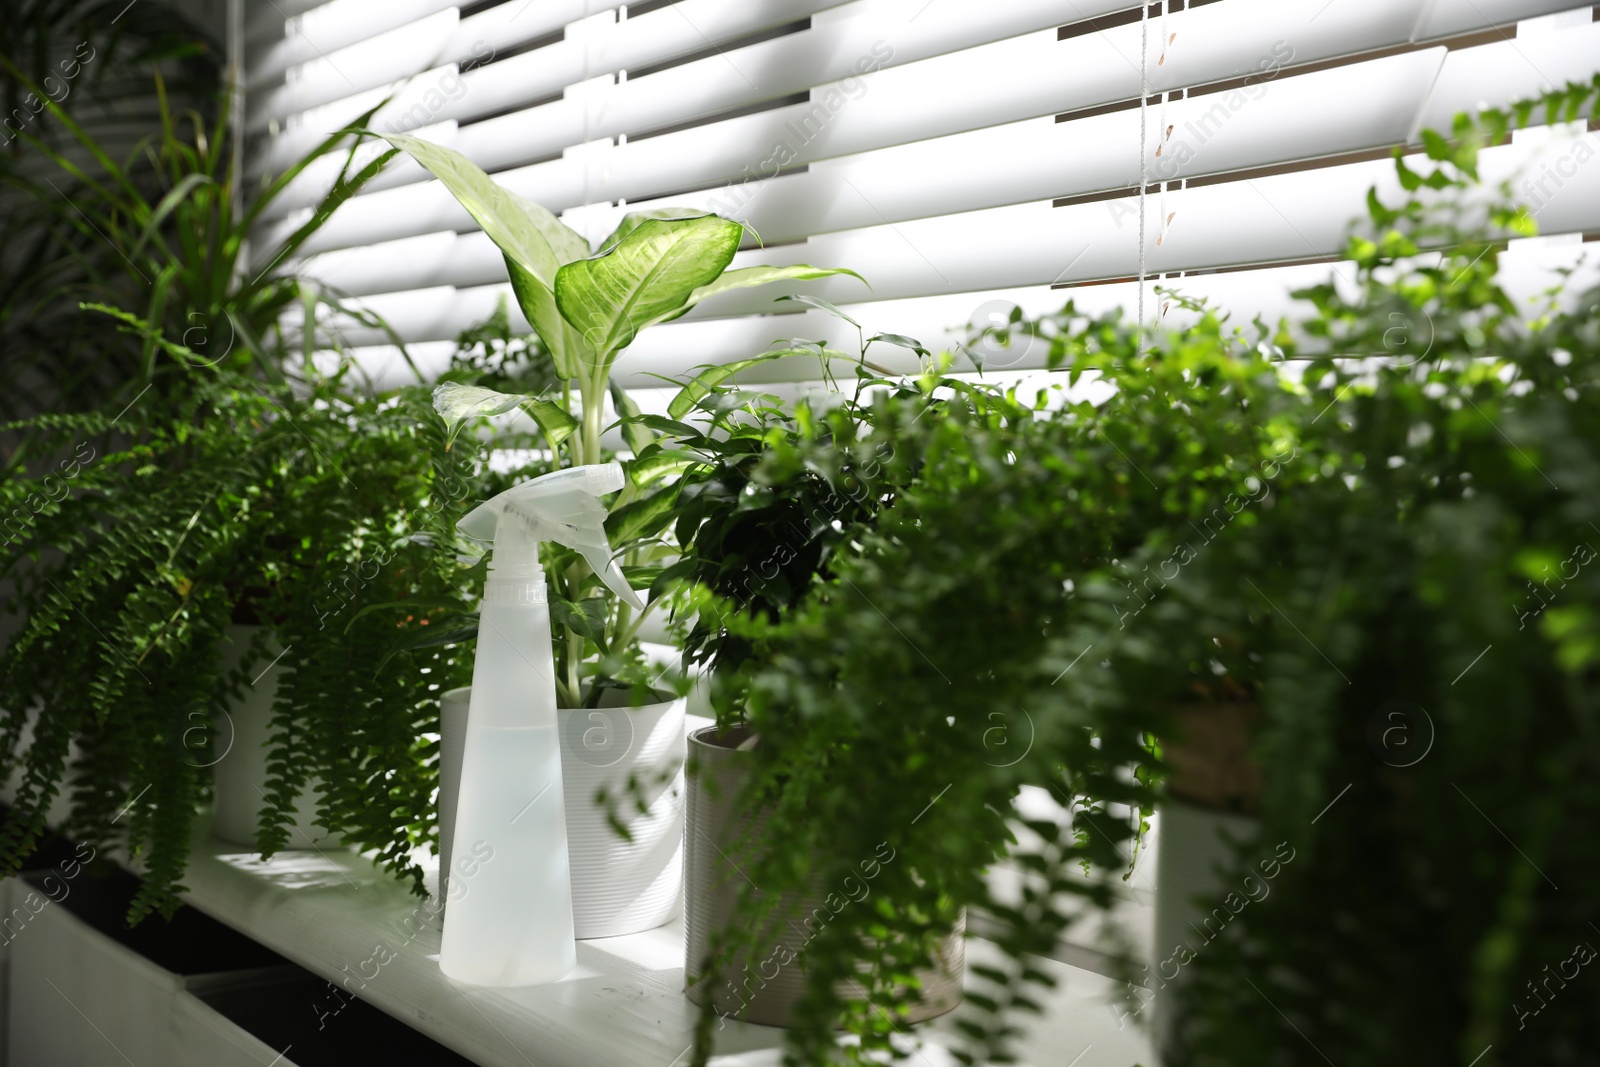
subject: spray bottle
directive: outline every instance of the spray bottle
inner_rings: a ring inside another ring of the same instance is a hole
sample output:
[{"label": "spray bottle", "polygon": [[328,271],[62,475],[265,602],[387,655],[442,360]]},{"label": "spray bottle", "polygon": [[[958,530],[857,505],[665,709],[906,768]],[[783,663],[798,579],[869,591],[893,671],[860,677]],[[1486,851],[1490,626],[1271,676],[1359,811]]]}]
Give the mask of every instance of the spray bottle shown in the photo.
[{"label": "spray bottle", "polygon": [[611,557],[603,526],[607,511],[597,498],[621,488],[625,479],[618,463],[571,467],[521,483],[480,505],[461,520],[457,528],[469,538],[494,543],[480,619],[454,833],[455,853],[472,855],[471,871],[453,871],[440,958],[441,969],[449,978],[481,986],[523,986],[557,981],[575,966],[576,958],[557,721],[551,625],[538,543],[551,540],[580,552],[610,589],[638,608],[644,607]]}]

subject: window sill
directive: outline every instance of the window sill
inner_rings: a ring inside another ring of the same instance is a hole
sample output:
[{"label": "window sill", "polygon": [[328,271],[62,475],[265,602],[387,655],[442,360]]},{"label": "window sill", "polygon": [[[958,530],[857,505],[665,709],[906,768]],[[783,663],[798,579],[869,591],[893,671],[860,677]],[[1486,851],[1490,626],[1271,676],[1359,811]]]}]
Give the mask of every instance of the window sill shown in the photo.
[{"label": "window sill", "polygon": [[[682,921],[640,934],[578,942],[578,968],[565,979],[547,986],[494,990],[455,985],[438,971],[439,924],[428,905],[351,852],[289,852],[263,863],[258,855],[211,838],[202,818],[185,878],[188,903],[485,1067],[669,1067],[687,1062],[696,1010],[682,994]],[[1119,1030],[1108,1000],[1116,984],[1104,976],[1055,961],[1044,962],[1059,984],[1043,998],[1044,1017],[1024,1020],[1029,1033],[1021,1049],[1023,1063],[1120,1066],[1151,1059],[1147,1038],[1131,1024]],[[778,1063],[783,1030],[730,1022],[715,1037],[718,1067],[752,1067]],[[928,1046],[946,1046],[952,1030],[949,1017],[916,1029]],[[341,1000],[333,991],[304,1010],[320,1014],[332,1025]],[[974,938],[967,946],[971,962],[990,962],[996,953],[987,942]],[[925,1047],[927,1062],[944,1062],[939,1053]]]}]

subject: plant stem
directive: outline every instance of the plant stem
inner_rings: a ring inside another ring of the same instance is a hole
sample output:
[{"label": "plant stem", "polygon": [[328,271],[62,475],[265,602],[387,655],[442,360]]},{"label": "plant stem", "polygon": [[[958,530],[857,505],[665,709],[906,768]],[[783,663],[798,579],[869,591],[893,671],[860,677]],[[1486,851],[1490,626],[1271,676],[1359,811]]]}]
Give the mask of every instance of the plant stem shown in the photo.
[{"label": "plant stem", "polygon": [[601,431],[608,374],[603,366],[596,369],[593,376],[583,381],[581,386],[582,416],[582,434],[580,463],[593,464],[602,462],[601,447]]}]

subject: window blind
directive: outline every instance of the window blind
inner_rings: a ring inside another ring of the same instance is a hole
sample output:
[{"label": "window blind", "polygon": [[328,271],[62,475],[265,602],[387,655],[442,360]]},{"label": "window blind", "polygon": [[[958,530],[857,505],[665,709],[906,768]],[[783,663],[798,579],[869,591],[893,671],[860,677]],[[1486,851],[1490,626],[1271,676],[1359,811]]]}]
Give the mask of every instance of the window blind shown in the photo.
[{"label": "window blind", "polygon": [[[672,204],[722,212],[759,233],[734,265],[804,262],[857,269],[872,285],[841,277],[792,286],[838,303],[866,325],[953,347],[967,322],[1012,303],[1040,313],[1066,301],[1166,313],[1152,293],[1158,283],[1213,300],[1242,320],[1287,312],[1289,288],[1327,277],[1372,184],[1396,192],[1389,152],[1463,110],[1502,104],[1600,71],[1600,28],[1593,5],[1559,0],[1170,0],[1141,9],[1122,0],[849,0],[682,0],[618,6],[595,0],[511,0],[458,6],[430,0],[300,2],[250,6],[243,33],[249,173],[264,176],[388,96],[372,127],[416,133],[464,152],[514,191],[543,203],[596,240],[626,211]],[[444,190],[410,161],[397,159],[305,246],[304,271],[383,315],[424,365],[447,357],[452,339],[510,295],[500,255]],[[1511,179],[1546,233],[1569,236],[1508,257],[1507,284],[1531,293],[1550,283],[1549,267],[1574,263],[1600,225],[1600,142],[1592,130],[1518,137],[1483,154],[1486,179]],[[752,354],[793,336],[854,348],[854,331],[820,311],[777,313],[770,290],[720,296],[641,337],[617,368],[624,385]],[[333,178],[332,164],[303,173],[264,222],[254,244],[259,262],[305,218]],[[381,378],[394,363],[376,330],[344,331]],[[817,373],[798,360],[757,367],[771,381]],[[1043,352],[1007,354],[1014,371],[1038,366]]]}]

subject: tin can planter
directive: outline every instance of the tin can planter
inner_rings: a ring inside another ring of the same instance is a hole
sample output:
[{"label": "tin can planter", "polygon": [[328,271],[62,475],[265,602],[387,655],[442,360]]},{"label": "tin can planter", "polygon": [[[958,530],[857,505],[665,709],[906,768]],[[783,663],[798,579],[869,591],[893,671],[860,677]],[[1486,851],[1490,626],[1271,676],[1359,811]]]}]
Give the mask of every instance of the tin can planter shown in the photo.
[{"label": "tin can planter", "polygon": [[[267,804],[268,748],[272,730],[272,708],[277,692],[279,667],[270,659],[253,681],[247,684],[241,697],[224,708],[210,740],[213,749],[202,758],[197,752],[192,758],[200,766],[213,766],[214,786],[213,836],[227,842],[256,848],[260,811]],[[314,795],[319,782],[312,780],[295,802],[288,848],[305,850],[341,847],[340,839],[315,821]],[[226,643],[222,651],[224,673],[233,671],[242,660],[250,644],[262,627],[236,624],[228,626]],[[266,646],[269,658],[283,651],[274,640]]]},{"label": "tin can planter", "polygon": [[[803,955],[807,927],[802,923],[783,923],[774,934],[776,958],[793,960],[770,977],[761,968],[760,981],[714,989],[699,979],[716,933],[730,923],[739,889],[734,869],[741,861],[740,840],[760,839],[767,818],[763,812],[749,813],[739,807],[740,794],[748,775],[750,755],[738,747],[750,735],[739,728],[720,734],[712,726],[691,733],[688,746],[692,773],[688,776],[685,838],[686,996],[701,1007],[710,1001],[718,1013],[744,1021],[775,1026],[790,1026],[805,986]],[[965,919],[963,915],[943,941],[932,968],[917,973],[923,1000],[912,1007],[907,1023],[925,1021],[953,1010],[961,1002],[965,965]],[[816,883],[805,893],[787,895],[778,902],[775,914],[785,916],[831,915],[827,900],[838,895]],[[738,955],[729,962],[729,974],[756,973],[756,963]],[[842,990],[846,997],[860,996],[858,987]]]}]

